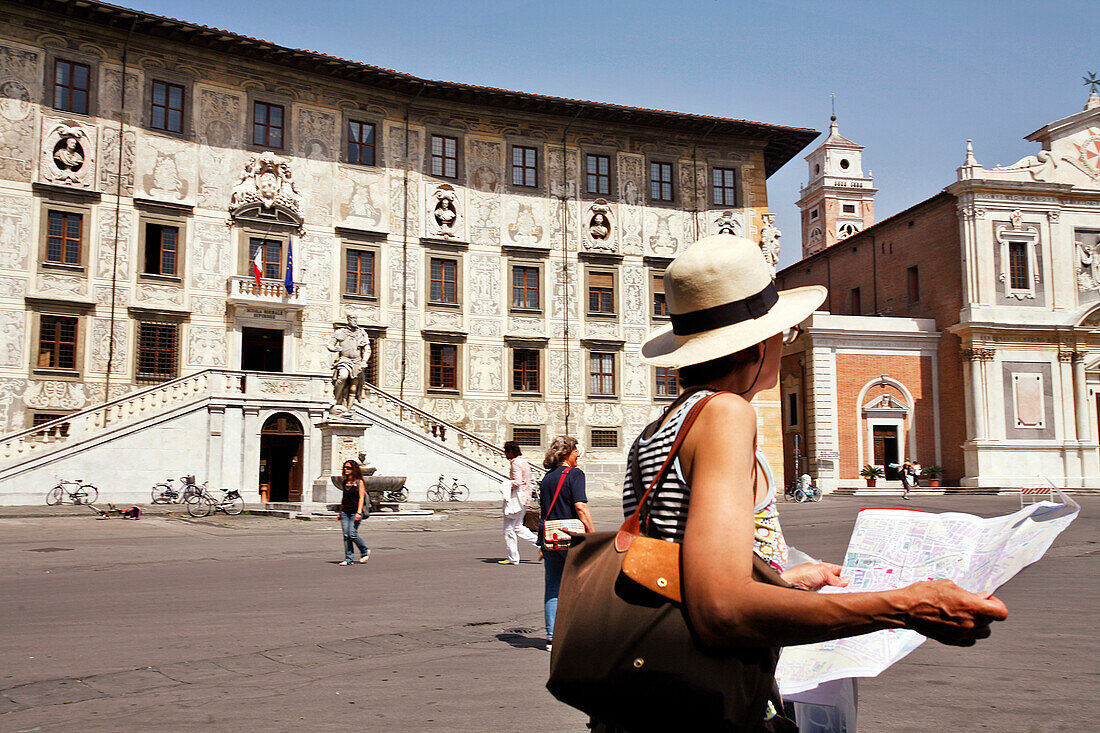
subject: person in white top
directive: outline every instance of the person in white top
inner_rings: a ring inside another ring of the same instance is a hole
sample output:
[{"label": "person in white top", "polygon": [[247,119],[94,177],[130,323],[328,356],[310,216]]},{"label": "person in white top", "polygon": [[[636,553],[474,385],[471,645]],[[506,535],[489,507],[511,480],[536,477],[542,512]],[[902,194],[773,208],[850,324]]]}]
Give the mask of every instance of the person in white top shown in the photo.
[{"label": "person in white top", "polygon": [[518,539],[524,539],[537,547],[537,536],[523,525],[523,518],[532,498],[533,486],[531,480],[531,468],[527,460],[522,457],[519,445],[514,441],[508,441],[503,446],[505,454],[510,463],[509,480],[502,484],[503,507],[502,505],[504,535],[507,557],[498,563],[504,565],[518,565],[520,561]]}]

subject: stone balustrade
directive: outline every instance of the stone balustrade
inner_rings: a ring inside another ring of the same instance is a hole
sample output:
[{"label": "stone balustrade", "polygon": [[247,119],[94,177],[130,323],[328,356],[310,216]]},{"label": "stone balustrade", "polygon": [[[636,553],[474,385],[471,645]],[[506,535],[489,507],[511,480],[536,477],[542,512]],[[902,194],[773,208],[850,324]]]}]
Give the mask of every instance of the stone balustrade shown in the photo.
[{"label": "stone balustrade", "polygon": [[295,282],[292,291],[286,291],[284,280],[267,278],[257,281],[254,277],[236,276],[230,276],[227,281],[229,302],[257,306],[265,305],[272,306],[280,306],[303,307],[301,296],[302,284]]}]

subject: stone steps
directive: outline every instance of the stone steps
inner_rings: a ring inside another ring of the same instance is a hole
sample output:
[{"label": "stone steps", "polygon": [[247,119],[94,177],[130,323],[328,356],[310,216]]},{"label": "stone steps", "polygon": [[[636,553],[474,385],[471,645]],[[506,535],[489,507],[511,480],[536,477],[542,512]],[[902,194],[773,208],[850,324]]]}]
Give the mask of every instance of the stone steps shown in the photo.
[{"label": "stone steps", "polygon": [[[323,519],[333,519],[337,505],[317,502],[268,502],[254,508],[246,509],[247,513],[255,515],[297,519],[302,520]],[[409,518],[423,519],[435,516],[435,510],[421,508],[417,502],[382,502],[380,510],[372,513],[369,517],[383,517],[388,519]]]}]

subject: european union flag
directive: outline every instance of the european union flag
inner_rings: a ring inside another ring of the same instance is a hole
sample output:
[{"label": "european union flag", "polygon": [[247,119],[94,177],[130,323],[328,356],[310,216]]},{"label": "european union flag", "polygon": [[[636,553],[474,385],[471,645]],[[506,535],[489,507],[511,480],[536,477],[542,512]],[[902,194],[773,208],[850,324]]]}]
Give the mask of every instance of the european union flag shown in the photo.
[{"label": "european union flag", "polygon": [[292,239],[288,237],[288,250],[286,263],[285,282],[285,287],[287,294],[293,294],[294,287],[293,266],[293,254]]}]

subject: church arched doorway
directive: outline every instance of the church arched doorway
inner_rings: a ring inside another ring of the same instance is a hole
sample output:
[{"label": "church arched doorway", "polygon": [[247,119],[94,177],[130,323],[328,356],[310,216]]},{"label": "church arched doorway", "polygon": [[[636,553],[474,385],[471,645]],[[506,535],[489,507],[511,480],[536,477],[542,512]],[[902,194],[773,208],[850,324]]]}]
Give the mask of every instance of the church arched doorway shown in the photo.
[{"label": "church arched doorway", "polygon": [[267,419],[263,425],[260,438],[260,469],[259,484],[269,484],[270,502],[297,502],[302,500],[302,463],[304,432],[300,421],[289,413],[276,413]]}]

